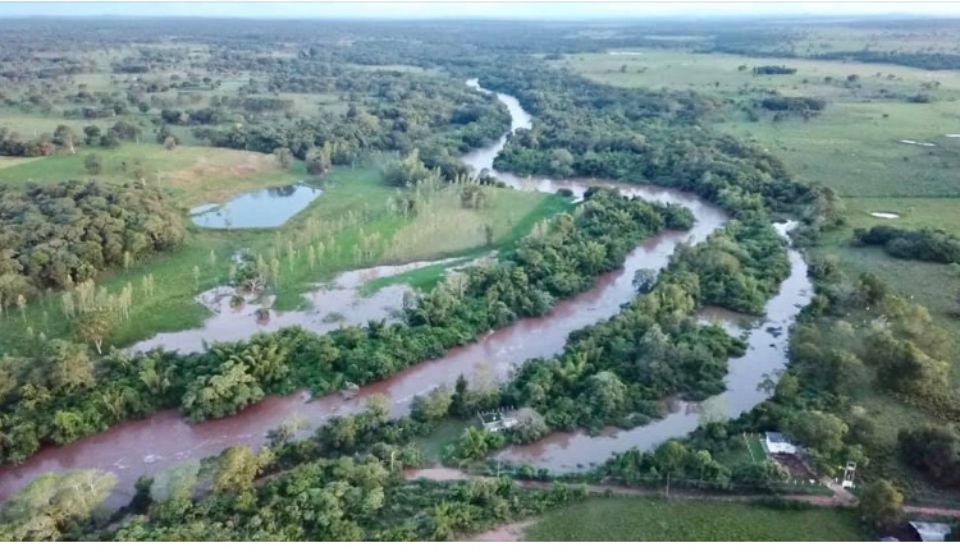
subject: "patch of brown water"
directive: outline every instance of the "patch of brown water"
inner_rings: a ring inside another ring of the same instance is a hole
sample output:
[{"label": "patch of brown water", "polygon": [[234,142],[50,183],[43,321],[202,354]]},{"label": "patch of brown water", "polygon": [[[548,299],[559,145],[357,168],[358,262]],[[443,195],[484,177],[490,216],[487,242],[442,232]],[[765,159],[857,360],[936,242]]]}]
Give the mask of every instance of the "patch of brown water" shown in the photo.
[{"label": "patch of brown water", "polygon": [[[508,376],[513,366],[532,358],[553,356],[561,351],[570,332],[612,316],[635,295],[633,276],[637,269],[663,269],[676,245],[687,240],[699,242],[727,221],[725,214],[693,195],[657,188],[587,180],[522,179],[511,175],[496,174],[511,186],[554,192],[562,188],[571,189],[579,198],[590,185],[610,186],[626,194],[651,200],[679,203],[691,209],[697,220],[692,230],[684,232],[669,232],[646,240],[629,254],[623,268],[600,277],[593,289],[558,303],[548,315],[535,319],[526,319],[482,337],[478,342],[449,351],[443,358],[416,365],[387,379],[363,387],[355,399],[347,402],[336,394],[309,401],[302,393],[284,397],[272,396],[230,418],[189,426],[175,410],[161,412],[142,420],[128,422],[64,447],[44,449],[20,467],[0,467],[0,500],[5,499],[45,472],[95,468],[115,472],[119,482],[107,505],[117,507],[131,498],[135,481],[140,475],[154,475],[181,462],[215,455],[236,443],[258,447],[266,441],[266,432],[295,415],[307,420],[312,429],[332,416],[356,412],[372,394],[383,394],[391,400],[393,416],[405,415],[414,397],[441,385],[452,386],[461,373],[474,382],[483,381],[491,384]],[[202,335],[218,339],[236,339],[285,325],[302,325],[320,332],[325,326],[318,313],[273,313],[265,326],[257,326],[248,309],[241,308],[237,314],[222,306],[230,298],[213,292],[209,298],[220,310],[213,318],[224,321],[225,326],[186,336],[160,336],[138,346],[138,351],[161,344],[187,351],[202,346]],[[397,300],[396,295],[371,301],[360,310],[347,297],[327,295],[315,298],[327,313],[334,311],[330,304],[345,305],[340,314],[352,314],[359,324],[370,318],[382,318],[386,303]],[[473,159],[475,170],[491,167],[493,158],[486,153]],[[584,441],[570,435],[567,448],[595,447],[597,441]],[[600,437],[617,443],[609,450],[619,450],[629,442],[617,437]],[[341,276],[350,282],[363,277],[361,270]],[[686,427],[672,426],[662,433],[673,437]],[[542,446],[568,438],[558,435],[534,446]],[[510,107],[517,128],[517,113]],[[381,272],[369,278],[389,275]]]},{"label": "patch of brown water", "polygon": [[204,322],[202,327],[176,332],[162,333],[132,346],[130,352],[145,352],[157,347],[184,352],[203,351],[204,342],[231,342],[249,338],[260,332],[273,332],[285,327],[298,326],[319,333],[326,333],[342,326],[361,325],[371,320],[391,319],[402,306],[403,294],[410,289],[402,285],[387,286],[368,296],[362,296],[359,289],[371,280],[402,274],[422,267],[451,262],[459,259],[445,259],[440,261],[418,262],[392,266],[382,266],[346,272],[337,276],[333,282],[323,285],[304,295],[312,307],[302,311],[280,311],[269,309],[269,317],[262,319],[256,315],[260,305],[252,301],[251,296],[241,307],[231,307],[230,302],[235,288],[224,286],[205,291],[196,298],[198,302],[210,309],[211,315]]},{"label": "patch of brown water", "polygon": [[[191,425],[175,410],[160,412],[146,419],[128,422],[63,447],[45,448],[23,465],[0,467],[0,500],[9,497],[38,475],[75,469],[105,469],[118,475],[118,484],[107,505],[119,507],[132,497],[134,482],[142,475],[154,475],[180,462],[212,456],[233,445],[242,444],[258,447],[266,442],[266,433],[295,414],[308,421],[310,431],[332,416],[357,412],[371,395],[382,394],[390,400],[394,417],[406,414],[414,397],[442,385],[453,386],[461,373],[474,382],[482,381],[492,384],[507,377],[514,366],[532,358],[551,356],[560,352],[572,331],[612,316],[635,295],[633,273],[642,268],[658,270],[663,267],[677,244],[691,239],[700,241],[727,220],[719,210],[693,197],[652,188],[638,188],[636,194],[660,197],[671,197],[691,208],[698,216],[695,228],[687,232],[668,232],[646,240],[629,254],[623,268],[600,277],[593,288],[584,293],[557,303],[548,315],[534,319],[524,319],[482,337],[478,342],[451,350],[442,358],[422,363],[386,379],[363,387],[355,399],[347,401],[335,394],[306,402],[302,393],[284,397],[272,396],[232,417]],[[317,315],[284,313],[269,324],[302,324],[304,319],[318,329]],[[359,286],[365,278],[385,276],[385,272],[356,271],[338,280],[347,288]],[[261,329],[254,318],[241,314],[241,329],[231,336],[250,335]],[[202,347],[202,335],[201,331],[168,343],[180,347]],[[214,315],[213,320],[230,320],[237,316],[219,303],[222,315]],[[155,341],[144,348],[160,344]]]}]

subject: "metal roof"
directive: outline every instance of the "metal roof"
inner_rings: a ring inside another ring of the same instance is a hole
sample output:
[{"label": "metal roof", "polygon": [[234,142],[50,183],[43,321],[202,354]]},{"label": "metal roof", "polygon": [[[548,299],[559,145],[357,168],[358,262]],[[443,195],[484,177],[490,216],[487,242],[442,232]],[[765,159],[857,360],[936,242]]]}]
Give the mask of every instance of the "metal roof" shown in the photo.
[{"label": "metal roof", "polygon": [[782,443],[789,444],[789,443],[782,433],[776,432],[766,432],[765,436],[768,441],[774,443]]},{"label": "metal roof", "polygon": [[946,537],[951,531],[951,526],[943,523],[919,522],[912,521],[908,524],[915,529],[923,542],[944,542]]}]

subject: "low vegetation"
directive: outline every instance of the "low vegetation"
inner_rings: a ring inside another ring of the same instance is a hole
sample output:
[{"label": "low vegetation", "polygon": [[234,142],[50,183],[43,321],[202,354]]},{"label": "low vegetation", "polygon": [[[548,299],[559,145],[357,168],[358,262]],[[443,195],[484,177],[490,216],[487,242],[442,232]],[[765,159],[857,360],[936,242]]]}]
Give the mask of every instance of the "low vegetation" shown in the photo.
[{"label": "low vegetation", "polygon": [[701,501],[673,501],[651,498],[595,498],[551,512],[524,532],[524,541],[647,541],[651,542],[666,541],[765,541],[769,542],[812,541],[830,542],[863,540],[863,536],[852,513],[841,510],[811,507],[794,509],[784,509],[758,505]]}]

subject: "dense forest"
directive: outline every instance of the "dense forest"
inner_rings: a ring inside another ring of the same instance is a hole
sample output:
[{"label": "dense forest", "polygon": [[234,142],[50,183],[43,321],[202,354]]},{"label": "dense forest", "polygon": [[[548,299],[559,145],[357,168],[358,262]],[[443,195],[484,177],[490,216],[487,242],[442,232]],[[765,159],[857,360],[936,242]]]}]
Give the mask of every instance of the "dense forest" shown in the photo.
[{"label": "dense forest", "polygon": [[115,186],[94,182],[69,181],[55,184],[29,184],[23,189],[0,185],[0,308],[22,307],[27,299],[48,289],[64,290],[92,280],[107,268],[125,268],[149,255],[174,249],[183,241],[185,230],[181,215],[165,195],[155,188],[136,183],[123,186]]}]

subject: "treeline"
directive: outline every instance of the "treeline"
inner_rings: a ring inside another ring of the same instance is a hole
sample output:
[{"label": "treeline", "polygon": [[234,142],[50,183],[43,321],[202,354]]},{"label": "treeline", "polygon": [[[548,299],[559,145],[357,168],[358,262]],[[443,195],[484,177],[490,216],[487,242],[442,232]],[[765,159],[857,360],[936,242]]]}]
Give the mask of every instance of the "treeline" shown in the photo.
[{"label": "treeline", "polygon": [[764,65],[762,66],[756,66],[752,68],[752,73],[756,75],[775,75],[794,74],[797,72],[797,68],[792,68],[782,65]]},{"label": "treeline", "polygon": [[859,50],[855,51],[842,51],[823,53],[811,57],[814,59],[855,61],[865,63],[891,64],[936,71],[943,70],[955,70],[960,69],[960,55],[951,53],[933,52],[915,52]]},{"label": "treeline", "polygon": [[[81,137],[69,126],[61,124],[56,127],[52,133],[43,133],[34,138],[27,139],[18,133],[9,131],[6,127],[0,128],[0,155],[12,157],[42,157],[52,155],[59,151],[75,153],[75,147],[80,144]],[[142,133],[142,127],[123,121],[118,121],[104,131],[98,125],[89,125],[84,127],[82,141],[88,146],[115,147],[119,146],[121,140],[136,140]]]},{"label": "treeline", "polygon": [[[759,462],[748,461],[728,466],[717,461],[713,453],[706,448],[696,449],[696,443],[687,443],[676,440],[667,440],[652,451],[641,451],[635,448],[617,454],[593,470],[593,474],[602,478],[633,486],[657,486],[669,481],[676,487],[698,488],[713,491],[740,491],[775,492],[787,489],[791,476],[788,470],[773,460],[766,459]],[[743,437],[739,433],[735,437],[742,441]]]},{"label": "treeline", "polygon": [[946,264],[960,263],[960,238],[954,235],[938,229],[926,229],[914,230],[898,228],[887,225],[878,225],[868,229],[858,228],[854,230],[854,239],[855,244],[866,246],[882,246],[885,252],[894,257],[904,259],[909,259]]},{"label": "treeline", "polygon": [[9,131],[7,127],[0,127],[0,155],[10,157],[40,157],[51,155],[56,150],[56,146],[49,137],[41,136],[29,139],[24,137],[18,133]]},{"label": "treeline", "polygon": [[826,106],[826,101],[818,98],[802,97],[771,96],[761,99],[758,106],[769,111],[782,112],[788,112],[804,114],[815,114],[823,110]]},{"label": "treeline", "polygon": [[[674,205],[659,205],[621,197],[615,190],[595,190],[574,215],[563,215],[541,224],[496,264],[472,267],[451,276],[444,284],[405,305],[403,323],[369,322],[366,326],[344,328],[320,336],[295,327],[232,344],[216,344],[207,352],[182,355],[158,351],[130,356],[119,352],[102,359],[95,371],[83,347],[41,354],[34,358],[9,358],[1,365],[0,378],[8,382],[2,397],[0,460],[20,463],[45,443],[63,444],[103,430],[126,419],[144,416],[161,408],[179,406],[188,418],[195,421],[231,415],[273,393],[284,394],[305,386],[320,395],[339,390],[346,381],[361,385],[386,377],[416,363],[442,356],[446,350],[472,341],[483,332],[506,325],[519,318],[546,314],[556,300],[587,290],[597,276],[621,266],[627,253],[640,241],[663,230],[689,227],[693,219],[688,209]],[[51,371],[71,374],[63,382],[46,379]]]},{"label": "treeline", "polygon": [[136,183],[118,186],[95,182],[70,181],[57,184],[27,184],[23,189],[0,185],[0,306],[8,307],[47,289],[65,289],[94,278],[104,270],[117,267],[128,267],[136,261],[155,252],[171,250],[181,243],[185,234],[181,216],[159,190]]}]

